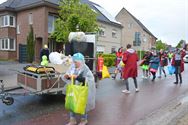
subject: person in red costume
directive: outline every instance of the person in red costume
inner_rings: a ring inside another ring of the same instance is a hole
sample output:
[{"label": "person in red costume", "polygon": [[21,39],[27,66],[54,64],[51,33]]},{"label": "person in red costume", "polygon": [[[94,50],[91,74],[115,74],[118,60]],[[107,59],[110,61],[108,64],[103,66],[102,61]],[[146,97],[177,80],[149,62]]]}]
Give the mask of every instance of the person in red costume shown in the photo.
[{"label": "person in red costume", "polygon": [[127,50],[123,53],[123,57],[122,60],[125,65],[123,68],[122,72],[122,76],[124,80],[126,87],[126,89],[121,91],[124,93],[130,93],[129,88],[128,78],[133,78],[135,87],[136,88],[136,92],[138,92],[139,91],[137,83],[137,79],[136,79],[138,72],[137,66],[138,56],[135,50],[131,48],[131,46],[129,43],[127,46]]}]

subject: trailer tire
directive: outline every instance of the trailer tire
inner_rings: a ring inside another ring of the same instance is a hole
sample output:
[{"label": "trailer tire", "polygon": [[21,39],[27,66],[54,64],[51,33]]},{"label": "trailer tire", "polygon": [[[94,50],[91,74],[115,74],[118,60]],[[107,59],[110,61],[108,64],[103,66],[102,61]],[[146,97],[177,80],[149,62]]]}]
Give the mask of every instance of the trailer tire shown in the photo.
[{"label": "trailer tire", "polygon": [[14,98],[10,97],[6,97],[2,100],[4,104],[5,103],[7,105],[12,105],[14,102]]}]

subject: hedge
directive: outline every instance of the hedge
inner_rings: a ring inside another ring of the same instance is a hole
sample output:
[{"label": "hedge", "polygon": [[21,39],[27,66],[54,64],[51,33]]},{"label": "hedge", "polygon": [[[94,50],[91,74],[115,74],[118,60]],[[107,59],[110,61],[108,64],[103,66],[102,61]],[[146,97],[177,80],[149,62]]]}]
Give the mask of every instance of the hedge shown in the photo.
[{"label": "hedge", "polygon": [[108,67],[114,66],[115,64],[116,59],[116,55],[115,54],[97,54],[97,57],[100,55],[104,58],[104,65]]},{"label": "hedge", "polygon": [[[97,56],[97,58],[100,54],[104,59],[104,65],[108,67],[115,66],[116,59],[116,55],[114,54],[104,54],[98,53]],[[141,60],[143,56],[145,52],[146,51],[137,51],[137,53],[140,60],[141,57]]]}]

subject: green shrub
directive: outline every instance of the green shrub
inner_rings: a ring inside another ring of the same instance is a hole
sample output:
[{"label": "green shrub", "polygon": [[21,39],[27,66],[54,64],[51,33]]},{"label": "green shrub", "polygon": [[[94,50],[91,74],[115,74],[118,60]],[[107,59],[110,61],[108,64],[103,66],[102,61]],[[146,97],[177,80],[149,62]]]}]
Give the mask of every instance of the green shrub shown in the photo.
[{"label": "green shrub", "polygon": [[142,50],[141,52],[140,50],[138,51],[137,52],[139,59],[142,59],[145,52],[145,51]]}]

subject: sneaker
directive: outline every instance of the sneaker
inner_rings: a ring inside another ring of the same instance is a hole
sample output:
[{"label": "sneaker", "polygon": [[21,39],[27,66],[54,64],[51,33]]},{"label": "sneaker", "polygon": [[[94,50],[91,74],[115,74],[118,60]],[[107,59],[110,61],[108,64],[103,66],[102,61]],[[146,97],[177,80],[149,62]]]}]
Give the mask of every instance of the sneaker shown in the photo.
[{"label": "sneaker", "polygon": [[130,91],[126,89],[121,91],[124,93],[125,93],[129,94],[130,92]]},{"label": "sneaker", "polygon": [[76,125],[77,123],[75,118],[70,118],[70,120],[68,124],[65,125]]},{"label": "sneaker", "polygon": [[145,75],[144,79],[148,79],[147,75],[146,77]]},{"label": "sneaker", "polygon": [[178,82],[174,82],[174,84],[178,84]]},{"label": "sneaker", "polygon": [[136,88],[136,92],[139,92],[139,90],[140,89]]},{"label": "sneaker", "polygon": [[150,81],[154,82],[156,80],[154,78]]},{"label": "sneaker", "polygon": [[87,125],[88,121],[89,120],[83,119],[81,119],[81,122],[77,125]]},{"label": "sneaker", "polygon": [[161,76],[158,76],[158,78],[161,78]]},{"label": "sneaker", "polygon": [[112,79],[116,79],[116,77],[114,76],[112,76]]}]

